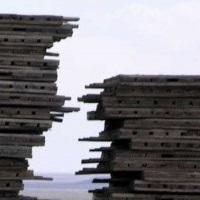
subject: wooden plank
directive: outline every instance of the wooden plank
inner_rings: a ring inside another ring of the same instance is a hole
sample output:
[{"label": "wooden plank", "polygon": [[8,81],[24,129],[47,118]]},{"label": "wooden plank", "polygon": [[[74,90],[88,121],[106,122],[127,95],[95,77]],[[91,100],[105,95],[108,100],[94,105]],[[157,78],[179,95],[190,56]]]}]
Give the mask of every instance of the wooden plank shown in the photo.
[{"label": "wooden plank", "polygon": [[[95,163],[104,162],[104,159],[94,158],[90,158],[92,159],[84,159],[80,162],[83,164],[91,164]],[[108,160],[107,161],[108,163]]]},{"label": "wooden plank", "polygon": [[0,23],[3,24],[26,24],[37,25],[41,25],[46,26],[44,25],[53,26],[61,26],[65,21],[65,23],[71,21],[77,21],[80,19],[76,17],[67,17],[48,15],[26,15],[8,14],[1,14],[0,17]]},{"label": "wooden plank", "polygon": [[24,186],[22,182],[23,181],[17,180],[0,180],[0,191],[17,191],[22,190]]},{"label": "wooden plank", "polygon": [[[27,58],[40,59],[45,58],[43,57],[48,55],[46,55],[46,51],[44,47],[40,47],[36,49],[37,48],[33,47],[32,50],[28,47],[19,48],[15,46],[1,46],[0,49],[0,57],[5,57],[5,56],[9,58],[17,58],[15,59],[22,57]],[[12,67],[14,68],[13,65]],[[50,67],[49,69],[51,70]]]},{"label": "wooden plank", "polygon": [[115,151],[111,150],[109,151],[103,151],[101,157],[102,158],[98,158],[84,159],[82,161],[83,164],[92,163],[104,163],[109,165],[111,162],[117,165],[121,162],[124,163],[128,163],[128,162],[132,163],[136,163],[136,162],[140,163],[157,162],[163,162],[163,163],[172,161],[172,163],[179,162],[184,163],[184,160],[186,164],[190,162],[196,162],[196,163],[200,162],[200,158],[198,153],[196,152],[186,152],[174,151],[176,152],[170,151],[150,151],[144,150],[138,151],[134,151],[126,150],[128,151],[122,150],[117,150]]},{"label": "wooden plank", "polygon": [[52,83],[36,82],[27,82],[19,81],[21,82],[13,81],[1,81],[0,79],[0,91],[3,92],[23,93],[33,93],[50,94],[56,94],[57,90],[57,88],[56,84]]},{"label": "wooden plank", "polygon": [[83,95],[83,96],[78,98],[78,101],[81,101],[85,103],[96,103],[100,102],[100,101],[102,98],[102,96],[98,94],[86,94],[88,95]]},{"label": "wooden plank", "polygon": [[29,31],[22,29],[15,29],[14,31],[12,30],[0,30],[1,34],[6,35],[18,35],[22,36],[22,35],[26,37],[26,35],[30,35],[45,36],[53,37],[54,41],[60,41],[61,39],[65,39],[67,37],[71,37],[73,35],[73,31],[71,30],[72,31],[67,30],[69,31],[62,33],[64,32],[56,32],[58,31],[50,32],[31,32],[31,30]]},{"label": "wooden plank", "polygon": [[125,193],[113,193],[111,194],[112,198],[110,199],[115,200],[168,200],[166,199],[175,200],[199,200],[199,195],[194,195],[182,194],[178,195],[170,194],[145,194],[129,193],[123,194]]},{"label": "wooden plank", "polygon": [[21,66],[34,66],[43,67],[41,66],[55,67],[57,68],[59,64],[59,61],[58,60],[46,59],[41,59],[25,58],[6,58],[5,60],[5,57],[0,57],[0,66],[3,65]]},{"label": "wooden plank", "polygon": [[181,87],[179,88],[186,87],[186,88],[193,87],[199,87],[200,80],[198,78],[198,81],[193,81],[191,78],[191,80],[184,82],[185,81],[169,82],[165,81],[155,82],[152,81],[152,82],[135,81],[131,82],[121,82],[117,83],[113,82],[109,83],[110,82],[104,83],[100,83],[92,84],[88,86],[85,87],[93,89],[98,88],[96,89],[105,88],[103,89],[108,88],[122,89],[122,88],[130,90],[133,88],[141,87],[150,88],[169,88],[173,89],[177,87]]},{"label": "wooden plank", "polygon": [[117,108],[103,107],[105,108],[98,108],[100,109],[94,112],[88,112],[88,119],[92,119],[96,120],[101,119],[99,120],[110,119],[127,119],[142,118],[146,118],[174,119],[198,119],[200,115],[200,109],[196,108],[179,109],[171,108],[173,109],[167,108],[165,109],[163,108]]},{"label": "wooden plank", "polygon": [[93,194],[93,200],[110,200],[110,192],[104,188],[102,189],[98,189],[91,191]]},{"label": "wooden plank", "polygon": [[158,192],[162,192],[187,193],[200,193],[200,183],[192,183],[194,182],[189,183],[179,182],[175,183],[152,181],[142,181],[136,180],[132,185],[133,190],[138,191],[145,191]]},{"label": "wooden plank", "polygon": [[[55,66],[56,67],[50,66],[44,66],[46,65],[42,66],[31,66],[27,65],[25,66],[9,65],[0,65],[0,69],[8,69],[21,70],[25,68],[25,69],[34,70],[42,70],[40,69],[45,70],[56,70],[57,67]],[[25,57],[27,56],[24,56],[24,53],[23,56]],[[20,53],[19,55],[21,55]],[[30,55],[29,56],[30,58]]]},{"label": "wooden plank", "polygon": [[124,125],[125,128],[140,128],[138,127],[145,128],[163,128],[163,129],[171,127],[169,128],[172,129],[183,129],[198,130],[200,127],[200,121],[197,119],[161,119],[157,118],[155,119],[143,119],[137,120],[139,119],[133,120],[125,120]]},{"label": "wooden plank", "polygon": [[183,160],[190,161],[200,161],[200,156],[198,152],[192,151],[181,151],[177,150],[173,151],[169,150],[143,150],[145,149],[134,151],[136,150],[125,150],[113,149],[113,148],[108,151],[105,151],[105,149],[102,153],[102,159],[108,158],[108,160],[115,160],[119,162],[124,162],[125,160],[132,161],[147,161],[147,162],[151,160],[154,161],[158,160],[159,161],[170,161],[185,161]]},{"label": "wooden plank", "polygon": [[200,141],[196,140],[188,139],[189,140],[177,139],[147,139],[149,140],[143,139],[135,139],[130,142],[130,149],[137,150],[156,150],[161,151],[159,150],[177,151],[200,151]]},{"label": "wooden plank", "polygon": [[41,130],[45,131],[52,127],[52,122],[49,120],[44,120],[22,119],[16,119],[4,118],[0,118],[0,130],[25,130],[23,131],[30,130]]},{"label": "wooden plank", "polygon": [[146,129],[140,128],[142,129],[136,128],[119,128],[121,129],[105,130],[99,133],[99,136],[94,137],[82,138],[78,140],[81,141],[89,141],[93,142],[102,141],[107,141],[126,140],[144,139],[148,140],[149,139],[189,139],[199,140],[200,138],[200,131],[196,130],[172,129]]},{"label": "wooden plank", "polygon": [[200,81],[200,79],[199,75],[119,75],[114,77],[113,77],[106,79],[105,79],[103,83],[95,83],[91,84],[88,86],[86,87],[93,88],[99,88],[99,87],[103,88],[107,86],[114,86],[123,83],[142,83],[140,82],[147,83],[145,82],[152,83],[173,83],[173,84],[186,82],[187,83],[196,82]]},{"label": "wooden plank", "polygon": [[11,93],[1,93],[0,98],[0,105],[3,106],[27,106],[34,107],[36,106],[40,108],[41,107],[47,107],[58,108],[64,105],[65,100],[71,100],[69,99],[71,98],[62,96],[56,95],[58,96],[35,94],[29,94]]},{"label": "wooden plank", "polygon": [[5,198],[5,200],[8,200],[9,198],[14,199],[12,198],[17,198],[18,192],[19,191],[0,191],[0,198],[2,198],[2,200]]},{"label": "wooden plank", "polygon": [[200,176],[199,172],[187,172],[183,173],[179,171],[170,172],[166,171],[155,171],[151,170],[153,171],[144,171],[143,174],[143,179],[147,181],[170,182],[176,182],[178,181],[187,183],[188,182],[195,182],[199,183],[200,177]]},{"label": "wooden plank", "polygon": [[[145,128],[123,128],[119,129],[118,132],[115,133],[119,135],[119,138],[129,139],[144,138],[161,138],[165,139],[169,138],[173,139],[192,139],[199,140],[200,136],[200,132],[199,130],[183,129],[172,129],[169,127],[168,129],[150,128],[145,129]],[[101,133],[102,135],[106,135],[107,133],[107,131]]]},{"label": "wooden plank", "polygon": [[0,171],[0,180],[32,180],[43,181],[41,180],[45,181],[49,181],[53,179],[50,178],[46,178],[41,176],[34,176],[33,171],[31,170],[23,171],[17,170],[19,171],[15,170],[17,171]]},{"label": "wooden plank", "polygon": [[0,181],[3,180],[17,180],[28,179],[32,179],[34,177],[33,173],[34,172],[30,170],[26,171],[22,171],[18,170],[20,171],[0,171]]},{"label": "wooden plank", "polygon": [[[6,25],[0,24],[0,33],[1,31],[3,35],[4,34],[7,32],[11,32],[13,35],[15,32],[19,32],[36,33],[40,33],[47,35],[52,35],[56,41],[62,38],[66,38],[68,35],[72,35],[73,31],[73,27],[74,28],[78,27],[75,25],[75,26],[70,24],[66,24],[59,27],[43,26],[35,26],[29,25],[31,26],[25,25],[20,25],[12,24]],[[57,36],[58,34],[58,39],[56,36],[55,38],[55,34]],[[65,37],[62,37],[63,36]]]},{"label": "wooden plank", "polygon": [[46,48],[50,48],[54,45],[51,43],[45,43],[39,42],[41,43],[37,42],[39,43],[25,42],[1,42],[0,40],[0,45],[6,47],[11,47],[15,48],[16,46],[19,47],[23,48],[30,47],[39,47]]},{"label": "wooden plank", "polygon": [[10,145],[5,146],[1,145],[0,148],[0,157],[18,158],[32,158],[32,149],[31,147],[19,146],[8,146]]},{"label": "wooden plank", "polygon": [[44,136],[40,136],[27,134],[10,134],[6,133],[2,134],[1,132],[0,137],[0,145],[11,145],[28,146],[43,146],[45,143],[45,138]]},{"label": "wooden plank", "polygon": [[[103,107],[126,108],[126,107],[131,108],[150,108],[154,109],[159,108],[177,108],[175,109],[182,108],[188,108],[186,109],[193,108],[199,108],[200,106],[200,99],[198,98],[190,98],[184,97],[186,98],[180,97],[170,97],[172,98],[164,97],[133,97],[135,98],[129,97],[102,97],[101,99],[101,103]],[[86,98],[86,101],[89,97],[90,96],[84,98]]]},{"label": "wooden plank", "polygon": [[0,170],[3,171],[7,170],[10,171],[20,171],[27,170],[28,166],[28,161],[23,158],[8,158],[8,157],[6,158],[0,157]]},{"label": "wooden plank", "polygon": [[10,80],[27,81],[45,82],[55,82],[57,79],[57,75],[56,71],[50,70],[41,70],[39,71],[26,69],[22,70],[18,69],[19,70],[11,69],[0,69],[0,79],[3,80]]},{"label": "wooden plank", "polygon": [[66,31],[71,31],[75,28],[78,28],[78,24],[64,23],[60,26],[54,26],[48,25],[50,26],[46,26],[43,24],[14,24],[16,23],[10,24],[6,24],[6,23],[4,24],[0,24],[0,30],[12,30],[13,32],[23,30],[21,31],[32,32],[53,32],[66,33]]},{"label": "wooden plank", "polygon": [[83,175],[98,174],[107,174],[111,172],[111,170],[107,169],[102,169],[104,168],[99,169],[93,168],[82,168],[84,169],[77,172],[76,171],[76,175]]},{"label": "wooden plank", "polygon": [[157,88],[152,87],[152,88],[141,87],[137,87],[133,89],[132,88],[128,88],[126,89],[122,87],[119,87],[116,89],[105,90],[105,96],[109,95],[115,95],[118,97],[175,97],[177,98],[181,96],[182,97],[200,97],[199,93],[200,89],[198,88],[193,87],[183,88],[173,88],[173,89],[169,87]]},{"label": "wooden plank", "polygon": [[[0,41],[23,41],[21,40],[25,41],[40,42],[37,40],[42,40],[40,41],[48,43],[50,42],[54,42],[52,37],[48,36],[42,36],[44,35],[38,36],[36,34],[36,36],[32,34],[26,36],[26,37],[18,35],[12,34],[14,35],[6,35],[0,34]],[[1,23],[1,18],[0,21]]]},{"label": "wooden plank", "polygon": [[[138,171],[153,169],[160,170],[170,170],[168,171],[181,170],[194,171],[194,169],[197,173],[200,169],[200,165],[199,161],[183,160],[185,161],[175,161],[171,160],[167,161],[159,160],[152,161],[135,159],[134,161],[124,161],[123,163],[119,161],[120,162],[115,161],[117,162],[112,163],[112,170],[115,171]],[[100,170],[103,169],[109,169],[107,165],[101,164],[102,165],[99,165]]]},{"label": "wooden plank", "polygon": [[111,108],[153,108],[177,108],[188,108],[186,109],[193,108],[199,108],[200,106],[200,99],[198,98],[192,98],[180,96],[178,97],[172,97],[168,98],[168,96],[166,97],[131,97],[106,96],[95,94],[91,94],[87,95],[82,96],[84,97],[79,98],[79,101],[83,101],[85,103],[97,103],[102,102],[99,104],[106,108],[110,107]]}]

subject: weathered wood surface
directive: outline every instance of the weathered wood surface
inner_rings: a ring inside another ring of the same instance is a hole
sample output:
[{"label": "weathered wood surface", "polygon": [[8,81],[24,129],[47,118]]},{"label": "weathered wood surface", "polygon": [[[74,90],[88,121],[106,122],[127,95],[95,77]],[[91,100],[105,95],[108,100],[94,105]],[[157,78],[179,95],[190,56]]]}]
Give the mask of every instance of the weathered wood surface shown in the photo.
[{"label": "weathered wood surface", "polygon": [[182,182],[170,183],[166,182],[152,181],[153,182],[147,181],[143,181],[135,180],[132,186],[133,190],[138,191],[146,191],[167,192],[184,193],[199,193],[200,189],[200,184],[198,183],[192,183],[194,182],[188,183]]},{"label": "weathered wood surface", "polygon": [[134,75],[132,76],[120,75],[106,80],[102,83],[95,83],[85,87],[92,89],[104,89],[98,94],[89,94],[83,96],[77,100],[87,103],[97,103],[96,110],[88,112],[88,120],[105,120],[104,130],[96,136],[81,138],[80,141],[103,142],[111,142],[110,146],[91,149],[90,151],[101,153],[100,157],[85,159],[82,160],[82,164],[96,164],[96,167],[90,168],[86,167],[76,174],[109,174],[110,178],[98,178],[93,180],[94,183],[106,183],[108,187],[91,191],[95,200],[183,200],[195,200],[200,199],[200,158],[199,154],[200,146],[200,121],[199,117],[200,101],[200,76],[144,76]]},{"label": "weathered wood surface", "polygon": [[31,94],[11,93],[1,93],[0,100],[0,105],[3,106],[19,106],[38,107],[40,108],[45,107],[49,107],[53,109],[57,108],[60,111],[66,100],[70,100],[70,97],[49,95],[35,94]]},{"label": "weathered wood surface", "polygon": [[[42,59],[38,59],[30,57],[28,58],[9,58],[5,59],[5,57],[0,57],[0,66],[3,67],[3,66],[7,68],[7,66],[20,67],[20,66],[24,68],[33,67],[37,70],[37,66],[39,68],[43,68],[56,69],[58,68],[59,62],[58,60]],[[32,48],[31,48],[32,50],[34,49]]]},{"label": "weathered wood surface", "polygon": [[120,119],[125,118],[129,119],[140,118],[155,118],[174,119],[198,119],[200,115],[200,109],[198,108],[187,109],[189,108],[172,109],[168,108],[169,109],[157,108],[112,108],[108,107],[106,108],[100,109],[100,111],[93,112],[89,112],[88,115],[88,119],[95,119],[99,120],[110,119]]},{"label": "weathered wood surface", "polygon": [[27,170],[27,169],[29,165],[28,166],[28,161],[22,158],[8,158],[8,157],[6,158],[0,157],[0,170],[3,171],[8,170],[8,171],[12,170],[10,171],[15,170],[21,170],[19,171]]},{"label": "weathered wood surface", "polygon": [[11,145],[28,146],[43,146],[45,143],[45,138],[44,136],[40,136],[27,134],[10,134],[6,133],[2,134],[1,132],[0,137],[0,145]]},{"label": "weathered wood surface", "polygon": [[124,123],[124,127],[127,128],[161,128],[166,129],[170,127],[170,129],[184,129],[195,130],[199,130],[200,126],[200,120],[196,119],[169,119],[155,118],[153,119],[147,119],[125,120]]},{"label": "weathered wood surface", "polygon": [[83,141],[89,141],[93,142],[100,141],[110,141],[125,140],[144,139],[181,139],[179,140],[190,139],[199,140],[200,138],[200,132],[199,130],[175,129],[154,129],[132,128],[118,128],[120,129],[106,130],[99,133],[99,136],[87,137],[89,138],[82,138],[78,140]]},{"label": "weathered wood surface", "polygon": [[45,82],[55,82],[57,79],[57,75],[55,71],[49,70],[40,70],[40,71],[25,69],[24,70],[18,69],[19,70],[11,69],[0,69],[0,80],[12,80],[17,81],[15,80],[22,81],[28,81]]},{"label": "weathered wood surface", "polygon": [[30,24],[35,25],[40,24],[45,25],[61,25],[69,21],[77,21],[80,19],[77,17],[65,17],[61,16],[47,15],[26,15],[8,14],[1,14],[0,17],[0,23],[3,24],[13,24],[11,23],[18,24]]},{"label": "weathered wood surface", "polygon": [[48,94],[56,94],[57,90],[57,88],[55,84],[53,83],[47,83],[39,82],[35,83],[29,82],[25,82],[7,81],[0,81],[0,92],[20,93],[25,93]]},{"label": "weathered wood surface", "polygon": [[15,145],[11,146],[9,145],[5,146],[1,145],[3,146],[0,146],[0,157],[18,158],[31,158],[32,156],[32,149],[31,147],[23,146],[13,146]]},{"label": "weathered wood surface", "polygon": [[175,195],[157,194],[158,195],[152,194],[135,194],[129,193],[125,194],[121,193],[113,193],[109,199],[110,200],[168,200],[166,199],[175,200],[199,200],[200,195],[182,195],[184,194],[179,195]]},{"label": "weathered wood surface", "polygon": [[21,180],[0,180],[0,191],[17,191],[22,190],[24,186]]},{"label": "weathered wood surface", "polygon": [[[62,122],[65,113],[73,112],[80,110],[77,108],[69,107],[65,107],[65,101],[72,99],[68,97],[57,95],[57,87],[56,83],[59,60],[53,58],[59,55],[58,53],[50,52],[47,50],[52,47],[54,43],[72,35],[73,29],[79,26],[72,23],[79,20],[79,18],[73,17],[67,17],[47,15],[38,15],[40,16],[30,15],[0,14],[0,132],[0,200],[37,200],[37,198],[31,197],[23,197],[18,194],[23,188],[23,180],[52,180],[41,176],[35,176],[33,171],[28,170],[29,165],[27,159],[32,157],[32,147],[37,146],[43,146],[46,138],[42,135],[44,131],[48,131],[52,126],[52,122]],[[46,56],[51,56],[51,59],[47,59]]]}]

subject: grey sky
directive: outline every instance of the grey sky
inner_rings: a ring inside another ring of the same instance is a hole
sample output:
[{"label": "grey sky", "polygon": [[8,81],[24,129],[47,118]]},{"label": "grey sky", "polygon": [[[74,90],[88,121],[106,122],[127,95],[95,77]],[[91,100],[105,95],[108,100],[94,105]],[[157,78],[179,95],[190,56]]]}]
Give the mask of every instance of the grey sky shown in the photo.
[{"label": "grey sky", "polygon": [[73,37],[55,45],[54,50],[60,52],[60,56],[61,62],[59,72],[59,79],[58,84],[60,88],[59,93],[74,97],[73,101],[67,104],[81,107],[81,112],[74,114],[67,114],[63,124],[54,124],[53,129],[46,134],[46,146],[42,148],[34,148],[34,156],[31,162],[31,167],[40,172],[73,172],[81,168],[80,162],[81,158],[92,157],[93,154],[88,152],[89,148],[97,144],[80,143],[76,140],[80,137],[96,135],[104,128],[102,122],[86,122],[86,111],[94,109],[96,106],[88,106],[76,102],[76,97],[91,92],[84,89],[84,85],[93,82],[98,82],[104,79],[121,73],[126,74],[200,74],[200,58],[199,54],[200,48],[200,0],[93,0],[6,0],[1,2],[0,12],[5,13],[44,14],[54,14],[68,16],[79,16],[81,19],[79,23],[81,27],[74,33]]}]

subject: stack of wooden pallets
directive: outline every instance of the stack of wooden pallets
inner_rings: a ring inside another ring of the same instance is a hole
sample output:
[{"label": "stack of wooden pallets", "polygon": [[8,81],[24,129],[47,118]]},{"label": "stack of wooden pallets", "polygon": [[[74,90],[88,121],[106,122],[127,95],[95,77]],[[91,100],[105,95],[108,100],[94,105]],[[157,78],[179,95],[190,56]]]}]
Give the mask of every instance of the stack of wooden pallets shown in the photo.
[{"label": "stack of wooden pallets", "polygon": [[55,53],[47,52],[48,48],[52,47],[54,42],[65,38],[72,35],[73,29],[78,27],[68,22],[73,21],[77,21],[79,18],[67,18],[56,16],[32,16],[22,15],[0,14],[0,200],[31,200],[37,198],[23,197],[19,196],[19,191],[23,189],[23,179],[46,179],[42,177],[34,176],[33,171],[28,170],[28,163],[27,158],[32,158],[32,146],[43,146],[46,140],[42,135],[44,131],[50,129],[53,121],[61,122],[65,112],[77,111],[77,108],[72,108],[64,107],[65,100],[70,100],[70,97],[58,96],[56,83],[59,61],[54,59],[46,59],[45,56],[58,56]]},{"label": "stack of wooden pallets", "polygon": [[86,159],[81,162],[86,163],[97,163],[97,168],[85,168],[77,174],[110,174],[110,178],[102,178],[94,179],[94,183],[109,183],[109,187],[93,190],[95,200],[200,200],[200,76],[154,76],[120,75],[106,80],[102,83],[92,84],[87,88],[98,88],[105,89],[98,95],[88,94],[78,100],[88,103],[98,103],[96,111],[89,112],[87,117],[91,120],[105,120],[105,130],[96,137],[83,138],[81,141],[107,141],[111,142],[110,147],[104,147],[90,150],[96,152],[102,152],[100,158]]}]

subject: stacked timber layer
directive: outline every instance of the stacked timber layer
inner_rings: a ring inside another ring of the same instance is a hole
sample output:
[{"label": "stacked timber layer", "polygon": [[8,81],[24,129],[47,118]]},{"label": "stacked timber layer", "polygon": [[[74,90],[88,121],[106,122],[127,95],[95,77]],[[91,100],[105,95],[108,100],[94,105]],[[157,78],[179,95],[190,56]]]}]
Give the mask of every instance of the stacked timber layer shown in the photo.
[{"label": "stacked timber layer", "polygon": [[90,150],[96,152],[101,152],[101,158],[86,159],[81,162],[86,163],[97,163],[97,168],[85,168],[77,174],[109,174],[110,178],[99,179],[94,179],[94,183],[107,183],[110,185],[101,189],[93,190],[94,200],[200,200],[200,76],[134,76],[120,75],[106,80],[102,83],[92,84],[87,88],[100,88],[104,90],[98,95],[88,94],[78,100],[88,103],[98,103],[96,111],[88,112],[88,119],[93,120],[105,120],[105,130],[100,133],[98,137],[84,138],[80,141],[111,142],[110,147],[104,147]]},{"label": "stacked timber layer", "polygon": [[20,15],[0,14],[0,200],[34,200],[37,198],[25,197],[19,196],[19,191],[23,189],[23,180],[28,179],[47,179],[39,176],[34,176],[33,171],[28,169],[28,158],[32,158],[32,146],[43,146],[45,142],[44,136],[42,136],[43,132],[51,128],[53,121],[61,122],[65,112],[70,112],[77,111],[77,108],[64,107],[65,101],[71,98],[57,95],[57,88],[56,84],[59,61],[55,59],[46,59],[46,56],[56,56],[58,54],[47,52],[47,49],[53,46],[53,43],[72,35],[73,30],[77,25],[70,24],[70,21],[77,21],[79,18],[67,18],[56,16],[30,16]]}]

